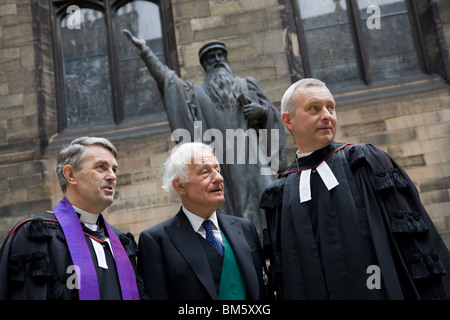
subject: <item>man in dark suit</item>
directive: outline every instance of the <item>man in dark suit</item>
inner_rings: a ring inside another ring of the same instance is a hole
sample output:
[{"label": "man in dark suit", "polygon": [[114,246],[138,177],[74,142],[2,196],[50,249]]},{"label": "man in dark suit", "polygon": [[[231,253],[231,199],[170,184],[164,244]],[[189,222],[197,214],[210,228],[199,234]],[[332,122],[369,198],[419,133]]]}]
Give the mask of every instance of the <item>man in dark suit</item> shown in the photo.
[{"label": "man in dark suit", "polygon": [[139,244],[138,268],[142,273],[147,294],[151,299],[196,300],[222,299],[227,300],[238,300],[242,299],[257,300],[266,298],[263,280],[263,265],[264,261],[260,241],[254,224],[248,220],[234,216],[218,214],[216,210],[225,202],[223,179],[218,161],[210,147],[201,143],[184,143],[174,148],[162,169],[163,188],[172,196],[180,197],[182,204],[180,211],[173,217],[140,233]]}]

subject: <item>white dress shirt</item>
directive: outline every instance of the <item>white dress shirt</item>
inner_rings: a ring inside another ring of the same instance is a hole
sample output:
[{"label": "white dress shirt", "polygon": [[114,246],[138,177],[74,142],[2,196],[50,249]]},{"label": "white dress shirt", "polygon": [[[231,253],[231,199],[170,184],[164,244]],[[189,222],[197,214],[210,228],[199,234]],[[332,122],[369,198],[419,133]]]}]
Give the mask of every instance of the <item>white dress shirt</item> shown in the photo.
[{"label": "white dress shirt", "polygon": [[[195,232],[199,233],[202,237],[206,239],[206,232],[202,225],[202,224],[205,219],[193,213],[188,210],[183,206],[182,205],[182,209],[189,221],[190,221],[191,225]],[[214,235],[223,245],[223,241],[222,237],[217,218],[217,215],[215,211],[209,218],[208,220],[211,220],[213,224],[212,228],[213,230]]]}]

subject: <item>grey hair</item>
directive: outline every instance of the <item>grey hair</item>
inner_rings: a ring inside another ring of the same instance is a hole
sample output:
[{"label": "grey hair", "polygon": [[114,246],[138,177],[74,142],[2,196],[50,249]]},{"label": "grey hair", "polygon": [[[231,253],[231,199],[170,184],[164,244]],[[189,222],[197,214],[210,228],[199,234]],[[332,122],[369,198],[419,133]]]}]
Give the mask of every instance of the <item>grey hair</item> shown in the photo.
[{"label": "grey hair", "polygon": [[191,142],[187,143],[183,143],[179,144],[172,149],[171,153],[161,167],[162,188],[169,194],[170,199],[175,200],[179,198],[178,192],[174,189],[172,184],[173,180],[178,179],[182,183],[187,182],[189,179],[187,164],[195,164],[198,157],[204,154],[213,154],[213,148],[201,142]]},{"label": "grey hair", "polygon": [[108,140],[104,138],[98,137],[92,137],[84,136],[86,137],[81,137],[74,140],[67,146],[62,149],[58,155],[57,160],[57,165],[56,170],[58,181],[64,194],[66,192],[68,183],[63,173],[64,166],[69,165],[75,170],[80,170],[82,166],[82,163],[85,157],[85,147],[91,145],[100,145],[111,151],[115,158],[117,158],[118,154],[116,147]]},{"label": "grey hair", "polygon": [[281,113],[288,113],[292,115],[295,111],[295,106],[293,103],[292,98],[296,90],[301,87],[317,86],[326,87],[326,85],[323,81],[313,78],[305,78],[296,82],[289,87],[284,94],[282,99],[281,102]]}]

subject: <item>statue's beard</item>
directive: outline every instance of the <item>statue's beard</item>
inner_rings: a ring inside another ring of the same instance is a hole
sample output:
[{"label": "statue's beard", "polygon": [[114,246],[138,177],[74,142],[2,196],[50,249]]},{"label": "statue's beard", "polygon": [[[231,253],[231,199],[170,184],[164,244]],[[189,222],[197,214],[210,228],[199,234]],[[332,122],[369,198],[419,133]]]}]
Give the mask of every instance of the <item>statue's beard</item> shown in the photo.
[{"label": "statue's beard", "polygon": [[237,100],[241,92],[241,87],[237,77],[232,72],[228,65],[224,64],[223,63],[222,67],[216,68],[206,74],[203,84],[210,98],[219,109],[231,109],[237,107]]}]

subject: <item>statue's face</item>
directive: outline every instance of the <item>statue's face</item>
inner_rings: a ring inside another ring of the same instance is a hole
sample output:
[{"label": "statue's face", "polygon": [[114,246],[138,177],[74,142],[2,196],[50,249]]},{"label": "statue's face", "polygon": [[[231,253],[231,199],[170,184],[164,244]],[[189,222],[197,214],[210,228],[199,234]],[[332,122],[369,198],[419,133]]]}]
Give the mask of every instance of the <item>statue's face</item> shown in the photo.
[{"label": "statue's face", "polygon": [[225,68],[228,64],[227,56],[226,52],[221,49],[213,49],[206,53],[204,57],[203,58],[202,63],[204,68],[207,73],[211,71],[216,68],[221,68],[219,67]]}]

